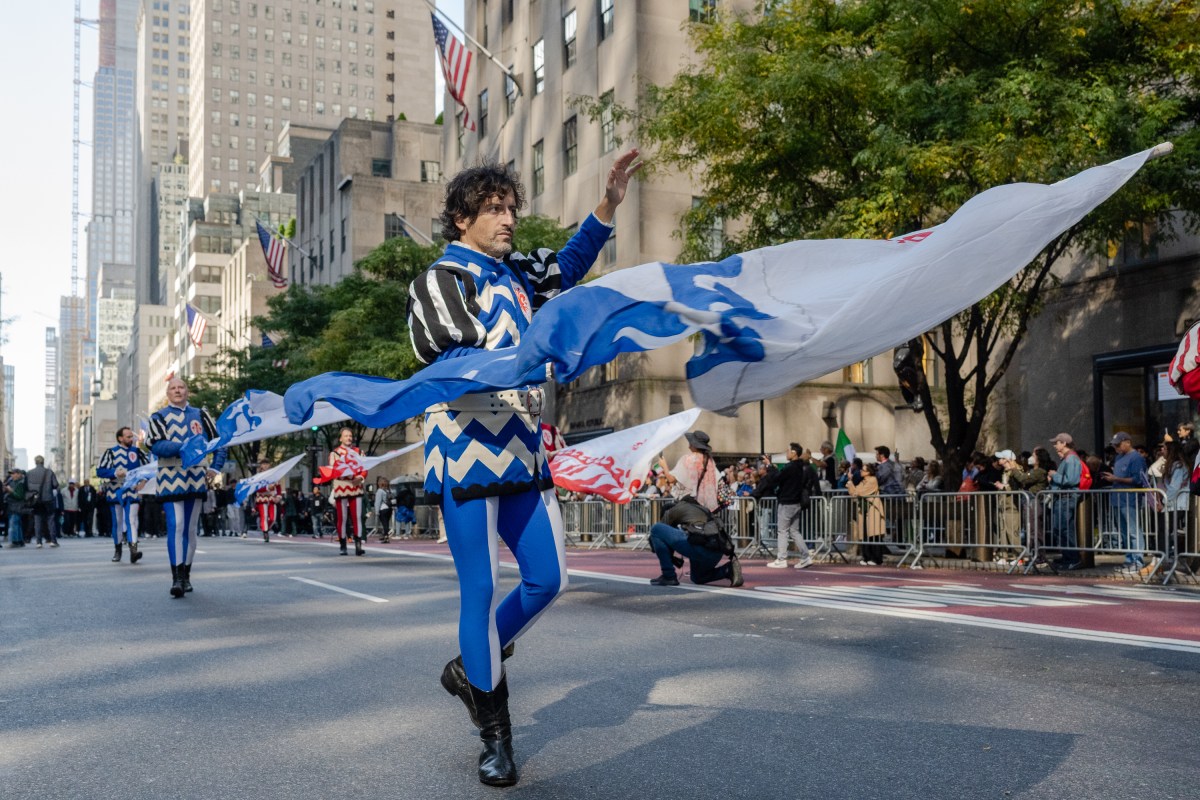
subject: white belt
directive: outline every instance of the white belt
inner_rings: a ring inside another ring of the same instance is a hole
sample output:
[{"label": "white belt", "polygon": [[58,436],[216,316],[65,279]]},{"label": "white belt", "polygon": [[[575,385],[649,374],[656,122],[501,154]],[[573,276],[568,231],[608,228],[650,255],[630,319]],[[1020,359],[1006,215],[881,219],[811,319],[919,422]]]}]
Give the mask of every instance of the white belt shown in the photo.
[{"label": "white belt", "polygon": [[526,390],[507,390],[495,392],[467,394],[449,402],[436,404],[428,408],[427,413],[451,411],[462,411],[477,412],[481,411],[522,413],[537,416],[542,412],[544,395],[539,387]]}]

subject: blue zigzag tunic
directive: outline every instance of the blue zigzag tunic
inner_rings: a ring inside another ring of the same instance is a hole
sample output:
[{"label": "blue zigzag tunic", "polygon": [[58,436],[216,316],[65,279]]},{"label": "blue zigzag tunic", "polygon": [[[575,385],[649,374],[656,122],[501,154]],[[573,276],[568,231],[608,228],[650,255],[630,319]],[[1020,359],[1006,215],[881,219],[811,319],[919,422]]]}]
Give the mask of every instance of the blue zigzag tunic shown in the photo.
[{"label": "blue zigzag tunic", "polygon": [[[122,481],[117,478],[117,470],[123,468],[127,471],[131,471],[147,463],[147,459],[144,453],[136,447],[127,447],[117,444],[105,451],[102,455],[96,470],[97,476],[108,480],[104,487],[104,497],[108,504],[119,504],[126,499],[122,490]],[[136,491],[130,502],[138,502]]]},{"label": "blue zigzag tunic", "polygon": [[179,454],[184,442],[196,435],[202,435],[207,439],[215,439],[218,435],[214,424],[207,411],[188,405],[184,408],[168,405],[151,415],[149,422],[150,433],[149,440],[151,451],[158,457],[157,484],[157,496],[168,501],[205,498],[207,494],[206,474],[208,469],[220,470],[226,459],[226,450],[222,448],[214,451],[211,465],[183,466]]},{"label": "blue zigzag tunic", "polygon": [[[516,345],[543,303],[575,285],[589,270],[613,229],[590,214],[567,244],[557,252],[542,248],[529,255],[513,253],[500,262],[454,241],[448,245],[442,258],[410,284],[408,313],[412,342],[418,359],[424,364],[464,355],[480,349],[493,350]],[[539,429],[540,415],[537,405],[516,411],[506,402],[495,403],[498,410],[487,410],[486,395],[466,395],[462,400],[428,408],[425,419],[425,491],[438,499],[447,492],[456,500],[517,494],[532,489],[545,489],[553,485]]]}]

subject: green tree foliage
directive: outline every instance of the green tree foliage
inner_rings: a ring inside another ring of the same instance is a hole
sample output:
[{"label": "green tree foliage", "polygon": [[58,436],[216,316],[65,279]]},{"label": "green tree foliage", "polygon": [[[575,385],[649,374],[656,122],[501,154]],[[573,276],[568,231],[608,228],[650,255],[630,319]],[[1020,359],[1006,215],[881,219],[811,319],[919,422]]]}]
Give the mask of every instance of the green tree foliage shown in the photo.
[{"label": "green tree foliage", "polygon": [[[617,109],[660,168],[688,172],[703,186],[704,200],[685,215],[682,259],[697,260],[801,238],[889,237],[941,223],[968,198],[994,185],[1020,181],[1051,182],[1171,139],[1176,154],[1150,164],[1117,195],[1056,241],[1000,292],[942,325],[931,340],[946,369],[946,407],[936,410],[927,388],[923,392],[934,448],[953,466],[975,449],[989,400],[1053,280],[1051,269],[1069,251],[1100,252],[1107,242],[1122,239],[1130,222],[1155,222],[1162,238],[1195,230],[1200,202],[1200,138],[1194,126],[1200,115],[1200,14],[1197,1],[1101,0],[782,0],[765,14],[723,15],[717,22],[689,26],[697,61],[667,85],[647,87],[640,112]],[[712,253],[707,230],[718,220],[737,221],[721,253]]]}]

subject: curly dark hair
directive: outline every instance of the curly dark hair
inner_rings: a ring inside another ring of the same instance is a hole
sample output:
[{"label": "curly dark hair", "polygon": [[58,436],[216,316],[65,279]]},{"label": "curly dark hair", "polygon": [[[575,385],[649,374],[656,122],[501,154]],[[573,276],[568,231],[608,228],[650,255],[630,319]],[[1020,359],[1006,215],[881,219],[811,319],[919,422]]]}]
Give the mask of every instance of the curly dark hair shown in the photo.
[{"label": "curly dark hair", "polygon": [[460,240],[461,234],[455,223],[458,218],[471,223],[476,219],[482,206],[493,196],[503,196],[511,191],[514,195],[518,211],[524,206],[525,190],[515,173],[499,163],[490,161],[461,171],[447,184],[444,207],[440,216],[443,237],[447,242]]}]

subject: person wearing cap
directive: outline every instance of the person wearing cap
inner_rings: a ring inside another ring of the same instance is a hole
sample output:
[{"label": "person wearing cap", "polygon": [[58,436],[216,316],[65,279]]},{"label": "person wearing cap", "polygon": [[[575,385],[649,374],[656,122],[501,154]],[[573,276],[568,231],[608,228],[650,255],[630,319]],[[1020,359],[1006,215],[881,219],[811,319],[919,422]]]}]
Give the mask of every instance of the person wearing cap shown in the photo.
[{"label": "person wearing cap", "polygon": [[673,469],[669,469],[663,459],[659,458],[659,466],[673,485],[673,491],[677,498],[692,496],[702,506],[711,512],[717,510],[719,505],[717,490],[717,469],[711,454],[712,450],[708,434],[700,430],[684,433],[690,451],[680,458]]},{"label": "person wearing cap", "polygon": [[61,490],[63,513],[63,536],[74,537],[78,535],[78,527],[80,512],[80,490],[76,479],[71,477],[66,488]]},{"label": "person wearing cap", "polygon": [[[1021,521],[1018,497],[1014,493],[998,498],[996,510],[997,514],[997,550],[995,554],[995,562],[1004,567],[1015,562],[1021,551],[1020,535],[1021,529]],[[997,487],[999,492],[1009,493],[1014,491],[1014,485],[1011,479],[1014,470],[1019,468],[1017,456],[1010,448],[995,452],[994,457],[1001,471],[1001,477]]]},{"label": "person wearing cap", "polygon": [[[1051,544],[1061,549],[1061,557],[1054,565],[1056,569],[1076,570],[1082,568],[1082,560],[1077,547],[1076,510],[1079,499],[1075,494],[1054,498],[1051,521]],[[1050,440],[1060,461],[1058,468],[1048,471],[1050,491],[1075,492],[1079,490],[1084,467],[1082,462],[1073,449],[1073,437],[1067,433],[1060,433]]]},{"label": "person wearing cap", "polygon": [[[1120,537],[1120,547],[1127,552],[1124,561],[1124,568],[1139,570],[1144,566],[1144,542],[1138,514],[1141,499],[1136,492],[1111,491],[1109,495],[1110,503],[1116,515]],[[1102,477],[1116,490],[1142,489],[1147,487],[1146,471],[1147,467],[1146,460],[1135,448],[1129,433],[1121,431],[1112,436],[1111,444],[1116,448],[1117,455],[1111,471],[1103,473]]]}]

